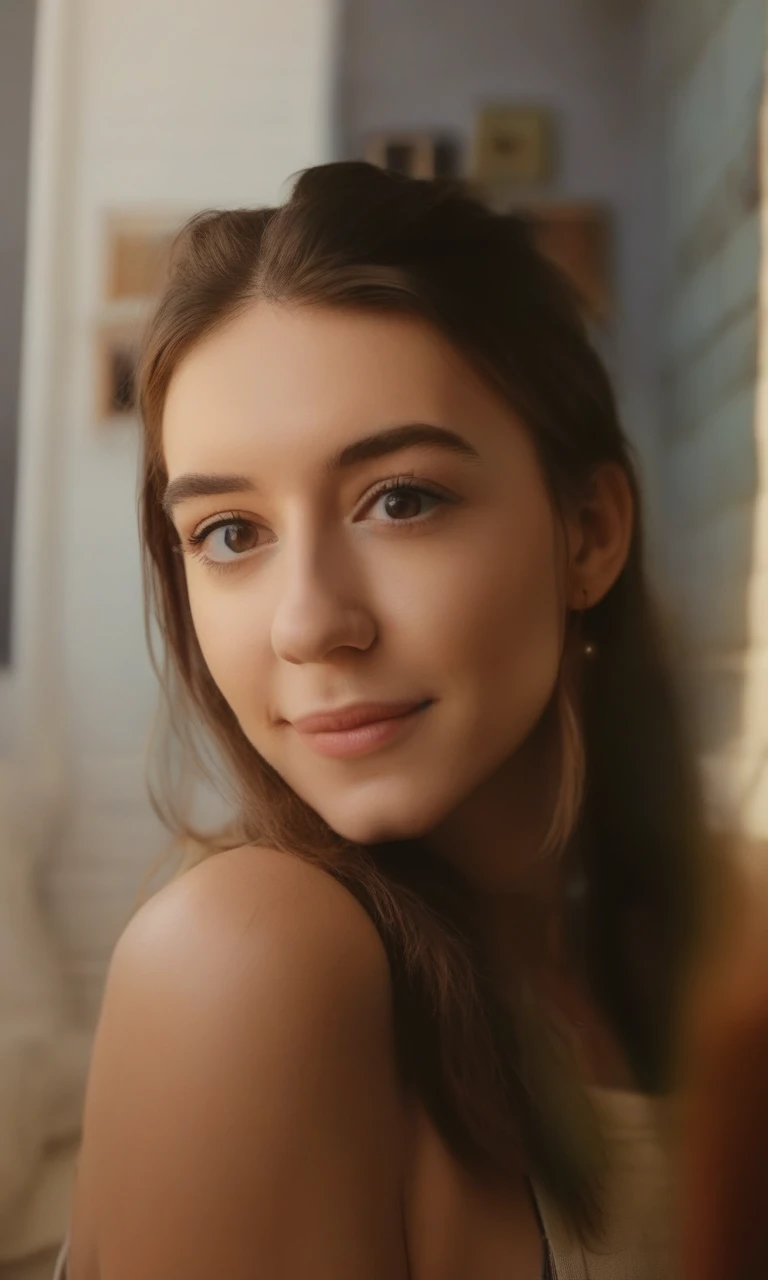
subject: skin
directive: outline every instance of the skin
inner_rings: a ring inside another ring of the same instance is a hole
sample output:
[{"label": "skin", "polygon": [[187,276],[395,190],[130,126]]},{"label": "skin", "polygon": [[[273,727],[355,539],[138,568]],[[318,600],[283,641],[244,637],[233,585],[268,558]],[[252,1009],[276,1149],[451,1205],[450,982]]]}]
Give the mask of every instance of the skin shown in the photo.
[{"label": "skin", "polygon": [[[465,871],[486,899],[500,982],[521,956],[547,955],[558,901],[557,877],[537,859],[553,788],[545,710],[554,690],[569,611],[591,607],[610,589],[626,559],[633,521],[628,485],[619,469],[603,466],[563,520],[556,514],[530,435],[511,411],[435,333],[415,320],[257,304],[195,347],[174,373],[164,410],[163,444],[169,479],[168,504],[182,546],[195,631],[213,677],[253,745],[337,832],[363,843],[418,834]],[[285,853],[245,849],[217,855],[156,894],[127,927],[112,959],[93,1056],[71,1233],[70,1280],[249,1278],[254,1270],[295,1280],[465,1280],[466,1275],[540,1277],[539,1232],[523,1184],[500,1195],[469,1184],[398,1081],[387,957],[373,924],[354,898],[328,876]],[[379,699],[430,699],[432,704],[383,747],[355,759],[320,757],[289,722],[320,710]],[[414,422],[455,433],[461,449],[421,442],[330,469],[329,460],[362,439]],[[599,1027],[584,1058],[592,1078],[615,1084],[618,1058]],[[399,493],[394,516],[377,486],[407,476],[427,494]],[[200,493],[203,476],[240,477],[231,493]],[[560,1001],[589,1023],[588,995],[573,988]]]}]

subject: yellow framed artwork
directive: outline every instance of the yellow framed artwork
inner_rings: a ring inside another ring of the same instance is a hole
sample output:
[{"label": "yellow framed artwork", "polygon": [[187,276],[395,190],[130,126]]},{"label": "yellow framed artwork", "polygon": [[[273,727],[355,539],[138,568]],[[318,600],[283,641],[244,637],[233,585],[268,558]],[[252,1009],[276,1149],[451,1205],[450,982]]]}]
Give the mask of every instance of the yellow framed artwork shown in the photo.
[{"label": "yellow framed artwork", "polygon": [[551,113],[545,109],[508,104],[492,104],[481,109],[477,116],[472,154],[472,177],[481,184],[507,184],[540,186],[552,179],[554,164],[554,131]]}]

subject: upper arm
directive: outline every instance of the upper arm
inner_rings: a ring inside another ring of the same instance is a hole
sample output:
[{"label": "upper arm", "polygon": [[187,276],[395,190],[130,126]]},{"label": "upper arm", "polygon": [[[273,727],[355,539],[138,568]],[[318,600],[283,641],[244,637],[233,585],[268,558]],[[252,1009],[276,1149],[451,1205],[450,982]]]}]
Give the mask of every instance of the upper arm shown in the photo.
[{"label": "upper arm", "polygon": [[85,1257],[97,1257],[99,1280],[208,1280],[217,1274],[235,1280],[261,1274],[293,1280],[395,1277],[404,1273],[399,1189],[401,1124],[393,1045],[389,974],[383,949],[371,921],[346,891],[322,873],[279,855],[241,850],[219,866],[206,863],[160,893],[130,923],[113,955],[91,1066],[73,1219],[71,1280],[87,1280]]}]

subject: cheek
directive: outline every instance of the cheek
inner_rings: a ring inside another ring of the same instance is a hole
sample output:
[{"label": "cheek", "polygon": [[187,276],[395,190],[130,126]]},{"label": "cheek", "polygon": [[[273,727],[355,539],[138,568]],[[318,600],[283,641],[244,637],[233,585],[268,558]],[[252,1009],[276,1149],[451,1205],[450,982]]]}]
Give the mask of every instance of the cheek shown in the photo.
[{"label": "cheek", "polygon": [[527,546],[521,545],[481,566],[472,587],[471,596],[478,625],[470,632],[480,670],[487,680],[507,679],[523,694],[527,686],[538,689],[554,680],[560,655],[563,605],[559,588],[553,545],[546,542]]},{"label": "cheek", "polygon": [[399,576],[393,605],[404,639],[410,639],[412,652],[418,652],[448,679],[484,685],[509,680],[524,692],[526,685],[552,684],[559,660],[564,602],[558,567],[556,540],[551,522],[538,521],[534,529],[498,525],[479,530],[476,537],[466,537],[430,559],[429,572],[409,572],[406,564]]},{"label": "cheek", "polygon": [[[442,747],[447,771],[468,769],[475,780],[492,770],[526,741],[551,699],[559,669],[565,608],[555,529],[540,519],[524,530],[505,521],[454,548],[454,554],[432,565],[432,572],[421,581],[419,592],[412,587],[408,594],[413,617],[425,620],[421,634],[428,644],[419,649],[425,669],[434,675],[436,692],[444,696],[446,734]],[[412,637],[411,653],[417,651],[418,628],[403,628],[403,635]]]},{"label": "cheek", "polygon": [[253,592],[238,590],[236,584],[205,577],[194,568],[188,574],[187,585],[193,625],[202,654],[213,680],[239,720],[247,720],[258,691],[258,673],[266,669],[263,652],[267,628],[258,608],[258,599]]}]

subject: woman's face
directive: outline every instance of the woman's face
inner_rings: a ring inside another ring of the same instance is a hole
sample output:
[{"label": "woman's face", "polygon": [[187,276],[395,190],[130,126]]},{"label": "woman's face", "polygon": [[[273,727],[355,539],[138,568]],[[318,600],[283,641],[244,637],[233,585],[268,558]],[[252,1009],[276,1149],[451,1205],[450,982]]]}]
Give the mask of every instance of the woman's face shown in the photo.
[{"label": "woman's face", "polygon": [[[408,318],[258,304],[191,350],[171,381],[164,414],[163,441],[169,481],[166,502],[183,544],[190,605],[199,643],[213,678],[251,743],[297,793],[343,836],[363,843],[426,835],[516,754],[542,715],[556,682],[565,613],[562,539],[531,439],[509,408],[486,387],[458,354],[426,325]],[[347,711],[365,724],[354,729],[307,719]]]}]

